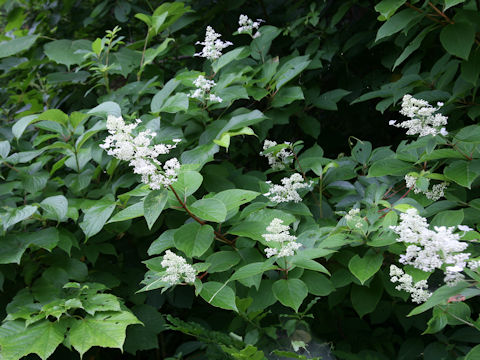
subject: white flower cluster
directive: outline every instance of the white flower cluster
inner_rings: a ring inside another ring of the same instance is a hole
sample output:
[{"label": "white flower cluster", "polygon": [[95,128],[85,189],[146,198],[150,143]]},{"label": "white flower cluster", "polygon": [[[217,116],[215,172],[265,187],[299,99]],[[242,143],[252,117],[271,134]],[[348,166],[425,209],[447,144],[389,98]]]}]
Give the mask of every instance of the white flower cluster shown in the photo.
[{"label": "white flower cluster", "polygon": [[360,209],[358,208],[353,208],[345,215],[345,219],[347,220],[351,220],[355,217],[360,213]]},{"label": "white flower cluster", "polygon": [[428,300],[432,293],[428,291],[428,284],[426,280],[422,280],[415,283],[413,283],[413,279],[411,275],[404,273],[401,269],[394,265],[390,265],[390,279],[392,283],[399,283],[395,288],[400,291],[405,291],[411,293],[412,301],[416,303],[422,303]]},{"label": "white flower cluster", "polygon": [[221,35],[215,32],[215,31],[211,26],[207,26],[205,38],[204,42],[196,42],[196,43],[204,46],[200,53],[195,53],[194,56],[204,57],[212,61],[218,58],[222,55],[222,50],[227,47],[234,44],[228,41],[224,42],[219,39]]},{"label": "white flower cluster", "polygon": [[[407,188],[412,188],[416,194],[423,193],[427,198],[431,200],[436,201],[443,197],[444,197],[444,191],[449,183],[444,182],[432,186],[431,190],[423,191],[422,189],[418,188],[416,184],[417,178],[411,175],[406,175],[405,178]],[[430,179],[426,178],[427,184],[429,184]]]},{"label": "white flower cluster", "polygon": [[[258,30],[260,24],[265,21],[261,19],[257,19],[256,21],[251,20],[247,15],[240,15],[238,23],[239,24],[239,28],[237,30],[239,34],[243,34],[244,33],[248,34],[253,37],[251,38],[256,38],[260,36],[261,34]],[[255,34],[253,34],[253,29],[257,30]]]},{"label": "white flower cluster", "polygon": [[301,203],[302,199],[298,193],[297,190],[310,187],[310,183],[305,183],[303,177],[299,173],[295,173],[289,177],[291,178],[286,177],[281,180],[282,185],[273,184],[269,181],[267,182],[270,186],[269,192],[263,195],[267,197],[273,202],[279,203],[292,201]]},{"label": "white flower cluster", "polygon": [[194,283],[196,276],[196,270],[189,264],[186,261],[183,257],[177,255],[169,250],[166,250],[165,254],[161,263],[161,266],[165,268],[165,274],[162,278],[162,281],[166,282],[172,285],[176,284],[182,281],[189,283]]},{"label": "white flower cluster", "polygon": [[[273,170],[281,170],[285,168],[287,164],[291,163],[294,155],[290,148],[291,144],[290,142],[284,142],[284,144],[289,146],[288,148],[284,148],[276,153],[271,152],[269,153],[265,153],[261,152],[260,155],[267,157],[269,164]],[[265,140],[263,147],[264,151],[273,147],[277,145],[277,142],[268,140]]]},{"label": "white flower cluster", "polygon": [[446,136],[448,133],[444,127],[447,123],[448,118],[439,113],[433,114],[438,111],[443,104],[444,103],[438,102],[436,107],[432,107],[427,101],[415,98],[408,94],[403,96],[401,114],[410,118],[410,119],[397,124],[396,120],[390,120],[389,124],[399,128],[403,128],[408,129],[406,135],[414,135],[418,134],[419,136],[436,135],[440,134]]},{"label": "white flower cluster", "polygon": [[289,234],[289,226],[283,224],[283,220],[276,218],[274,218],[266,229],[269,233],[262,235],[267,242],[275,242],[279,244],[281,248],[271,247],[265,249],[266,256],[269,258],[272,256],[285,257],[294,255],[296,250],[301,247],[301,244],[296,242],[296,237]]},{"label": "white flower cluster", "polygon": [[462,252],[468,247],[467,243],[460,241],[460,234],[454,233],[455,227],[435,226],[434,230],[430,230],[426,219],[418,215],[417,209],[408,209],[407,212],[400,215],[401,221],[399,225],[390,227],[399,237],[397,241],[407,243],[406,253],[400,256],[400,263],[407,265],[411,265],[418,269],[427,272],[431,272],[437,269],[443,270],[445,275],[444,281],[447,285],[452,286],[464,279],[464,275],[461,273],[467,265],[474,268],[478,267],[478,261],[468,261],[471,254]]},{"label": "white flower cluster", "polygon": [[180,168],[180,164],[175,157],[165,162],[162,170],[162,163],[156,159],[159,155],[168,154],[176,145],[181,140],[177,139],[173,139],[174,145],[163,144],[151,145],[151,141],[157,134],[148,129],[140,133],[134,137],[131,132],[142,122],[138,118],[135,123],[130,124],[126,124],[122,117],[117,117],[109,115],[106,122],[107,129],[110,134],[100,146],[110,155],[115,157],[121,160],[128,161],[130,166],[134,167],[134,173],[142,175],[142,183],[148,184],[151,189],[156,190],[162,187],[167,187],[176,181],[177,177],[177,173]]},{"label": "white flower cluster", "polygon": [[203,75],[199,75],[193,82],[194,86],[197,88],[194,92],[189,95],[189,97],[197,99],[203,102],[203,101],[208,100],[212,102],[217,102],[221,103],[223,100],[219,97],[214,94],[210,93],[211,89],[217,84],[212,80],[206,79]]}]

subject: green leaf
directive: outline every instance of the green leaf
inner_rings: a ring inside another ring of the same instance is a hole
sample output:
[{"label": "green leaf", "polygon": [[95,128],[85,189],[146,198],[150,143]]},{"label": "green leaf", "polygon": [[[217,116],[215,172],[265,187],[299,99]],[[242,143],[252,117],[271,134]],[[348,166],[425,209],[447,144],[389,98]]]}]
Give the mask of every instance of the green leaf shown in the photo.
[{"label": "green leaf", "polygon": [[457,56],[463,59],[467,60],[469,56],[470,52],[475,40],[475,28],[468,23],[460,22],[455,22],[454,24],[450,24],[443,27],[440,33],[440,41],[446,51],[452,55]]},{"label": "green leaf", "polygon": [[335,89],[322,94],[318,97],[312,100],[313,105],[321,109],[334,111],[338,110],[337,104],[342,98],[351,93],[352,92],[347,90],[341,89]]},{"label": "green leaf", "polygon": [[469,188],[474,180],[480,175],[480,160],[466,161],[458,160],[453,162],[444,169],[444,174],[449,180],[453,181],[462,186]]},{"label": "green leaf", "polygon": [[[462,128],[456,135],[455,133],[455,139],[457,139],[463,142],[474,143],[480,143],[480,126],[476,125],[470,125],[472,126],[467,126]],[[444,149],[454,151],[460,156],[464,158],[458,151],[451,149]]]},{"label": "green leaf", "polygon": [[304,96],[303,92],[301,88],[297,86],[292,86],[290,87],[285,87],[279,90],[277,94],[274,97],[272,103],[272,107],[282,107],[291,103],[297,100],[303,100]]},{"label": "green leaf", "polygon": [[294,78],[304,70],[310,64],[311,60],[309,60],[309,55],[299,56],[293,58],[289,60],[280,67],[275,76],[273,80],[275,81],[277,90],[281,88],[285,84]]},{"label": "green leaf", "polygon": [[32,215],[37,211],[37,206],[27,205],[11,210],[6,216],[2,216],[3,229],[6,230],[10,227],[28,218]]},{"label": "green leaf", "polygon": [[212,63],[212,68],[214,72],[214,73],[218,73],[219,70],[233,61],[242,59],[246,57],[250,54],[250,49],[247,47],[238,47],[224,54],[218,59]]},{"label": "green leaf", "polygon": [[230,277],[229,281],[239,280],[242,279],[249,278],[258,274],[262,274],[266,271],[276,268],[277,267],[270,262],[272,261],[267,261],[265,262],[257,262],[248,264],[237,269],[234,274]]},{"label": "green leaf", "polygon": [[406,46],[402,52],[395,61],[393,68],[394,69],[410,56],[411,54],[419,48],[423,40],[429,32],[433,30],[435,26],[436,25],[432,25],[430,26],[425,28]]},{"label": "green leaf", "polygon": [[27,127],[27,126],[36,121],[38,115],[29,115],[21,118],[17,121],[15,123],[12,127],[12,132],[13,134],[17,139],[20,138],[23,133]]},{"label": "green leaf", "polygon": [[2,158],[6,158],[8,155],[10,151],[10,145],[9,141],[0,141],[0,157]]},{"label": "green leaf", "polygon": [[162,253],[167,249],[174,247],[174,234],[176,231],[176,229],[169,229],[171,230],[167,230],[160,235],[157,239],[153,241],[148,250],[148,255],[152,256],[153,255],[158,255]]},{"label": "green leaf", "polygon": [[374,311],[381,297],[383,290],[382,284],[377,282],[373,281],[370,287],[354,285],[352,285],[351,296],[351,301],[353,307],[360,317],[362,317],[366,314],[370,313]]},{"label": "green leaf", "polygon": [[467,0],[444,0],[444,8],[443,10],[444,12],[451,7],[452,7],[458,4],[465,2]]},{"label": "green leaf", "polygon": [[37,354],[40,358],[44,360],[51,356],[58,346],[64,339],[65,327],[63,322],[52,322],[48,320],[41,320],[32,325],[25,327],[25,323],[18,321],[8,321],[1,326],[0,331],[0,342],[2,359],[7,360],[17,360],[29,354]]},{"label": "green leaf", "polygon": [[292,256],[291,262],[297,267],[298,267],[324,273],[330,275],[329,271],[322,265],[316,261],[298,255],[293,257]]},{"label": "green leaf", "polygon": [[446,226],[448,227],[455,226],[462,224],[464,217],[464,211],[465,210],[462,209],[458,210],[449,210],[440,212],[435,215],[431,222],[431,226]]},{"label": "green leaf", "polygon": [[396,11],[399,8],[407,1],[405,0],[382,0],[375,6],[375,10],[380,13],[379,20],[383,21],[386,20],[392,16]]},{"label": "green leaf", "polygon": [[352,274],[363,284],[370,278],[379,270],[381,266],[383,261],[383,257],[381,253],[377,254],[374,250],[369,250],[362,259],[358,254],[351,258],[349,262],[348,267]]},{"label": "green leaf", "polygon": [[145,198],[143,202],[143,208],[144,216],[147,222],[148,228],[151,229],[157,219],[163,210],[165,206],[168,199],[168,192],[165,188],[160,190],[155,190],[150,192]]},{"label": "green leaf", "polygon": [[260,122],[266,118],[264,114],[258,110],[255,110],[240,114],[234,115],[222,129],[218,134],[217,138],[222,134],[231,130],[237,130],[256,124]]},{"label": "green leaf", "polygon": [[273,292],[276,299],[285,306],[290,307],[297,312],[303,301],[308,294],[308,289],[304,282],[298,279],[282,279],[275,281],[272,287]]},{"label": "green leaf", "polygon": [[212,227],[208,225],[201,225],[195,222],[182,225],[175,233],[174,236],[174,241],[175,247],[182,251],[189,257],[197,257],[203,255],[208,250],[214,239],[214,231]]},{"label": "green leaf", "polygon": [[200,295],[203,299],[212,305],[224,309],[238,311],[235,300],[235,294],[233,290],[225,284],[217,282],[210,281],[203,284],[202,289]]},{"label": "green leaf", "polygon": [[250,202],[260,195],[260,193],[254,191],[239,189],[230,189],[217,193],[213,198],[222,201],[228,211],[235,209],[244,204]]},{"label": "green leaf", "polygon": [[125,338],[126,329],[128,325],[137,324],[141,323],[130,311],[122,311],[120,312],[107,312],[97,313],[93,316],[88,315],[82,320],[76,319],[72,321],[68,339],[71,345],[79,352],[82,358],[84,353],[92,347],[96,346],[122,349]]},{"label": "green leaf", "polygon": [[180,82],[173,78],[168,81],[158,93],[156,93],[152,100],[151,105],[151,110],[154,114],[155,113],[159,112],[166,100],[176,88],[180,83]]},{"label": "green leaf", "polygon": [[391,158],[387,158],[389,159],[384,159],[374,162],[370,168],[368,174],[369,177],[375,177],[389,175],[404,175],[409,172],[413,168],[412,164],[397,159]]},{"label": "green leaf", "polygon": [[330,279],[329,280],[326,276],[314,271],[305,271],[301,278],[307,286],[309,293],[318,296],[326,296],[333,292],[335,289]]},{"label": "green leaf", "polygon": [[189,99],[187,94],[185,93],[178,93],[174,95],[167,98],[160,108],[155,112],[177,113],[181,111],[185,111],[188,110],[189,104]]},{"label": "green leaf", "polygon": [[189,206],[189,208],[193,214],[202,219],[207,221],[211,221],[220,223],[226,220],[227,210],[223,202],[217,199],[213,198],[209,198],[207,199],[202,199],[198,200]]},{"label": "green leaf", "polygon": [[13,39],[12,40],[4,41],[0,43],[0,58],[8,57],[29,49],[35,42],[39,35],[27,35],[22,37]]},{"label": "green leaf", "polygon": [[99,201],[100,203],[91,207],[84,211],[85,214],[83,220],[80,224],[80,227],[83,231],[86,237],[90,237],[96,234],[101,231],[106,222],[113,212],[115,208],[116,204],[113,200],[108,200],[108,198],[105,198]]},{"label": "green leaf", "polygon": [[177,181],[173,184],[173,188],[175,189],[182,200],[185,197],[192,195],[195,191],[199,189],[203,181],[203,176],[199,173],[195,171],[188,170],[186,171],[181,171],[178,176]]},{"label": "green leaf", "polygon": [[269,50],[272,42],[275,38],[279,36],[281,32],[281,29],[269,25],[260,27],[261,36],[253,40],[250,45],[250,49],[252,58],[256,60],[261,60],[264,62],[265,57]]},{"label": "green leaf", "polygon": [[232,268],[239,262],[240,262],[241,258],[238,252],[232,251],[217,251],[206,258],[205,262],[209,264],[208,273],[222,272]]},{"label": "green leaf", "polygon": [[111,294],[93,294],[95,295],[87,296],[84,300],[82,297],[81,302],[84,310],[89,314],[93,316],[96,312],[113,311],[121,311],[120,303],[117,297]]},{"label": "green leaf", "polygon": [[144,216],[144,209],[143,202],[138,202],[132,205],[131,205],[115,214],[108,222],[109,223],[119,222],[129,220],[135,218]]},{"label": "green leaf", "polygon": [[142,68],[151,63],[155,60],[154,59],[167,49],[169,43],[175,39],[171,38],[166,38],[160,45],[155,48],[150,48],[146,50],[144,59],[144,63],[142,64]]},{"label": "green leaf", "polygon": [[376,42],[383,38],[390,36],[406,28],[408,24],[416,20],[417,18],[423,16],[414,10],[409,8],[410,9],[405,9],[399,12],[388,19],[379,29],[375,40]]},{"label": "green leaf", "polygon": [[[74,64],[81,64],[84,60],[84,53],[91,49],[91,42],[87,40],[77,40],[75,41],[63,39],[64,40],[57,40],[44,44],[44,51],[46,56],[51,60],[57,63],[65,65],[69,67]],[[85,52],[79,51],[77,50],[84,50]]]},{"label": "green leaf", "polygon": [[479,360],[480,358],[480,345],[477,345],[471,349],[467,354],[465,357],[465,360]]},{"label": "green leaf", "polygon": [[120,106],[116,103],[112,101],[107,101],[102,103],[94,108],[88,111],[87,114],[90,114],[102,116],[113,115],[117,117],[121,117],[121,110]]},{"label": "green leaf", "polygon": [[68,202],[64,195],[58,195],[56,196],[52,196],[45,199],[39,205],[48,213],[53,214],[58,222],[66,218],[68,209]]},{"label": "green leaf", "polygon": [[436,290],[428,300],[424,303],[418,306],[411,311],[407,316],[417,315],[430,309],[439,304],[446,303],[448,299],[452,296],[458,295],[462,295],[466,297],[478,296],[480,293],[480,289],[468,289],[469,283],[463,281],[452,287],[445,285]]}]

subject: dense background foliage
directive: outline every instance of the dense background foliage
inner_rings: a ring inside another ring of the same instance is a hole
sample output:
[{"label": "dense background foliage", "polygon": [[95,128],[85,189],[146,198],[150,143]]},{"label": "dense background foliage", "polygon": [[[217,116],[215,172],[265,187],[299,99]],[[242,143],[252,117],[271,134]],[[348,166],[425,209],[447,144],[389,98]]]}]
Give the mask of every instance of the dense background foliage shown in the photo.
[{"label": "dense background foliage", "polygon": [[[406,249],[388,227],[398,223],[400,214],[412,206],[435,226],[467,225],[474,229],[463,235],[473,259],[480,255],[476,244],[480,204],[480,139],[478,90],[480,70],[480,3],[474,0],[401,1],[333,0],[188,1],[176,2],[121,0],[1,1],[0,76],[0,203],[0,313],[4,321],[0,331],[0,359],[37,358],[78,358],[77,352],[87,359],[309,359],[479,359],[480,335],[478,273],[467,270],[468,280],[452,288],[442,287],[442,274],[410,271],[417,281],[428,277],[431,291],[441,288],[419,308],[390,282],[389,268]],[[107,115],[123,116],[126,121],[142,120],[140,128],[155,131],[154,143],[172,143],[172,139],[182,139],[172,153],[183,165],[173,189],[149,190],[128,165],[99,148],[107,135]],[[403,130],[389,125],[389,120],[403,118],[398,112],[405,93],[433,103],[444,102],[441,112],[448,116],[448,136],[408,137]],[[266,228],[275,217],[284,220],[303,247],[289,260],[264,257]],[[161,260],[167,248],[185,257],[200,273],[195,284],[164,288]],[[269,180],[276,184],[298,171],[312,184],[302,192],[303,202],[274,204],[265,195]],[[286,169],[273,171],[262,152],[264,139],[292,143],[295,157]],[[196,56],[208,25],[234,44],[224,50],[224,56],[212,62]],[[419,187],[442,180],[449,183],[445,196],[436,202],[405,187],[404,175],[414,173]],[[215,80],[214,93],[223,99],[222,103],[205,102],[189,97],[199,74]],[[258,38],[236,33],[240,14],[264,20]],[[360,215],[349,221],[344,215],[353,208],[360,208]]]}]

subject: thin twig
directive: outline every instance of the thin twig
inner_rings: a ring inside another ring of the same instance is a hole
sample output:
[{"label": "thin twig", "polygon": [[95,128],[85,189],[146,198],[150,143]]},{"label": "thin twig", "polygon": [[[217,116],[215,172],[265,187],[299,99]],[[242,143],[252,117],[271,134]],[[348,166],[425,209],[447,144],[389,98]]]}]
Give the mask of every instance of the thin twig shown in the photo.
[{"label": "thin twig", "polygon": [[446,14],[441,11],[430,1],[429,0],[428,4],[431,8],[441,16],[450,24],[454,24],[454,23]]}]

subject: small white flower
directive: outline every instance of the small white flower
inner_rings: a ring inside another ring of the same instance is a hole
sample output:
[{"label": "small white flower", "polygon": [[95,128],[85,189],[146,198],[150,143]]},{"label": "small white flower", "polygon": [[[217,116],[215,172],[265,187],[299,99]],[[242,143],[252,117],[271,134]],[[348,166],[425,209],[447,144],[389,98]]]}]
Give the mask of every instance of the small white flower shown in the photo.
[{"label": "small white flower", "polygon": [[165,268],[165,274],[162,278],[163,281],[173,285],[177,284],[183,281],[187,283],[194,283],[196,276],[196,270],[191,266],[193,265],[188,264],[184,258],[175,254],[169,250],[166,250],[165,254],[161,263],[161,266]]},{"label": "small white flower", "polygon": [[473,231],[473,229],[468,226],[464,225],[458,225],[457,228],[461,231],[467,232],[469,231]]},{"label": "small white flower", "polygon": [[[271,152],[267,153],[262,152],[259,154],[268,158],[269,164],[273,170],[281,170],[285,168],[287,164],[292,163],[294,154],[291,149],[291,145],[288,141],[283,143],[289,147],[282,149],[276,153]],[[264,151],[269,149],[277,145],[277,142],[268,140],[264,141],[263,149]]]},{"label": "small white flower", "polygon": [[303,177],[299,173],[295,173],[289,177],[291,178],[286,177],[281,180],[283,185],[270,184],[270,188],[268,193],[263,195],[266,196],[273,202],[279,203],[292,201],[297,202],[303,201],[297,191],[297,190],[310,187],[311,183],[305,183]]},{"label": "small white flower", "polygon": [[266,229],[269,233],[261,235],[263,236],[267,242],[275,242],[279,244],[280,248],[266,248],[265,251],[267,258],[276,255],[279,257],[283,257],[290,256],[294,255],[296,250],[301,247],[301,244],[296,242],[296,237],[289,234],[290,227],[283,224],[283,220],[276,218],[274,218]]},{"label": "small white flower", "polygon": [[219,97],[211,93],[210,94],[211,89],[217,84],[212,80],[206,79],[203,75],[199,75],[196,80],[193,81],[193,83],[197,88],[188,96],[199,100],[203,102],[206,100],[213,102],[222,102],[223,100]]},{"label": "small white flower", "polygon": [[347,220],[351,220],[360,213],[360,209],[358,208],[353,208],[345,215],[345,219]]},{"label": "small white flower", "polygon": [[447,125],[447,120],[448,118],[439,113],[435,114],[444,103],[438,102],[436,107],[432,107],[427,101],[415,98],[408,94],[402,98],[402,106],[400,113],[405,116],[410,118],[410,119],[397,124],[395,120],[390,120],[389,124],[398,128],[403,128],[407,129],[407,135],[419,135],[420,137],[430,135],[436,135],[440,134],[446,136],[448,133],[443,125]]},{"label": "small white flower", "polygon": [[109,115],[107,119],[107,129],[110,134],[100,146],[102,148],[107,151],[108,155],[113,156],[121,160],[129,161],[129,165],[133,167],[133,172],[142,176],[142,181],[154,190],[162,187],[167,187],[176,181],[177,170],[181,167],[177,159],[171,159],[166,162],[162,171],[161,162],[156,158],[160,155],[168,154],[173,149],[180,140],[174,139],[174,145],[164,144],[151,145],[152,140],[157,134],[149,129],[141,132],[136,136],[132,135],[133,130],[142,122],[138,118],[133,124],[126,124],[122,117],[117,117]]},{"label": "small white flower", "polygon": [[200,53],[195,53],[194,56],[204,57],[211,61],[219,58],[222,54],[222,50],[227,47],[234,44],[228,41],[224,42],[219,39],[221,35],[215,32],[211,26],[207,26],[205,38],[204,42],[198,42],[195,44],[205,45]]},{"label": "small white flower", "polygon": [[394,265],[390,265],[390,279],[392,283],[399,283],[396,287],[397,290],[402,291],[402,290],[411,293],[412,301],[416,303],[422,303],[428,300],[431,294],[428,290],[428,285],[426,279],[413,284],[413,278],[409,275],[404,273],[401,269]]},{"label": "small white flower", "polygon": [[238,23],[239,24],[239,28],[237,30],[239,34],[244,34],[242,33],[248,34],[254,38],[258,38],[256,37],[260,36],[260,32],[258,30],[254,35],[253,33],[253,29],[257,30],[262,22],[264,22],[265,21],[261,19],[257,19],[256,21],[251,20],[247,15],[240,15]]}]

